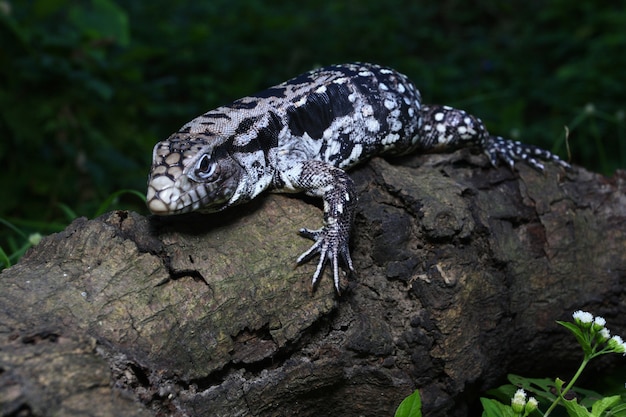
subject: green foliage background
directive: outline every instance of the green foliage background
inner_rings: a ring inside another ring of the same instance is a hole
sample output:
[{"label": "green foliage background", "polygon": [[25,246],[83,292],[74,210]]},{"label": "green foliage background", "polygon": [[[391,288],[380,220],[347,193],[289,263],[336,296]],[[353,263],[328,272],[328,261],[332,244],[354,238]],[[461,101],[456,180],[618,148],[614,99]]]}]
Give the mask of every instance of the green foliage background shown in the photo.
[{"label": "green foliage background", "polygon": [[[153,145],[202,112],[281,81],[316,66],[359,60],[391,65],[410,76],[421,89],[425,102],[443,103],[463,108],[483,118],[491,132],[538,144],[567,158],[563,125],[569,126],[573,162],[609,175],[617,168],[626,166],[626,136],[624,126],[626,47],[626,8],[615,3],[535,0],[511,1],[339,0],[262,1],[258,0],[164,1],[80,0],[0,0],[0,192],[0,217],[28,231],[50,232],[61,227],[73,215],[92,215],[100,203],[118,189],[144,190]],[[119,204],[146,212],[138,198],[129,196]],[[14,231],[0,229],[0,245]]]}]

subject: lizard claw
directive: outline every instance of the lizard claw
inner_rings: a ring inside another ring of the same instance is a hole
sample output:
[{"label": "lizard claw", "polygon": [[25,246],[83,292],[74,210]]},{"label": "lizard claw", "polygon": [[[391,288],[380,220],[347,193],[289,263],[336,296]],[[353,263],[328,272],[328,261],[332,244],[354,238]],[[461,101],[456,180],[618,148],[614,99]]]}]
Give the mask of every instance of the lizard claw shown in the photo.
[{"label": "lizard claw", "polygon": [[354,273],[354,269],[349,250],[347,239],[341,237],[339,233],[334,233],[327,228],[315,230],[303,229],[299,231],[302,236],[315,241],[315,243],[297,259],[297,264],[304,263],[319,253],[320,257],[310,285],[314,288],[326,265],[326,263],[329,259],[333,270],[333,278],[336,291],[340,296],[339,261],[340,256],[342,261],[348,268],[350,272]]}]

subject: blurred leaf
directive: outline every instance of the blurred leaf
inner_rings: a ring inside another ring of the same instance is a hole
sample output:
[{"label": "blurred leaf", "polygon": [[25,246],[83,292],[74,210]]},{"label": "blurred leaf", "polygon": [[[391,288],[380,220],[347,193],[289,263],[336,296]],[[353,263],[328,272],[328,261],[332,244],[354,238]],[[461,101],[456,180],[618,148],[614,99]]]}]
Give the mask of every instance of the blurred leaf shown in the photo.
[{"label": "blurred leaf", "polygon": [[555,381],[548,378],[527,378],[512,374],[508,374],[507,379],[517,388],[521,388],[528,392],[532,393],[540,399],[545,399],[551,402],[555,400],[558,397],[551,391],[555,386]]},{"label": "blurred leaf", "polygon": [[1,246],[0,248],[0,262],[2,263],[2,267],[1,265],[0,270],[4,268],[7,268],[11,266],[11,262],[8,256]]},{"label": "blurred leaf", "polygon": [[501,403],[495,400],[484,398],[480,399],[484,410],[482,416],[485,417],[515,417],[516,415],[510,406]]},{"label": "blurred leaf", "polygon": [[146,198],[145,194],[138,191],[130,189],[120,190],[112,194],[103,202],[94,215],[95,218],[101,215],[106,212],[115,201],[121,196],[125,194],[129,194],[137,197],[141,201],[145,204],[146,202]]},{"label": "blurred leaf", "polygon": [[595,417],[599,417],[603,415],[607,410],[612,410],[611,415],[615,415],[614,412],[616,406],[621,403],[624,405],[620,395],[614,395],[616,396],[605,397],[600,399],[593,403],[592,408],[591,415]]},{"label": "blurred leaf", "polygon": [[611,409],[612,416],[617,417],[626,417],[626,402],[622,401],[620,404],[616,406]]},{"label": "blurred leaf", "polygon": [[79,217],[77,213],[71,208],[67,205],[63,203],[58,203],[58,206],[64,214],[68,222],[70,222]]},{"label": "blurred leaf", "polygon": [[557,323],[566,328],[574,335],[578,342],[581,346],[584,352],[587,357],[592,354],[592,348],[589,342],[586,338],[582,330],[576,324],[569,322],[557,321]]},{"label": "blurred leaf", "polygon": [[76,6],[71,8],[69,14],[70,20],[83,34],[92,39],[107,42],[116,42],[121,46],[128,46],[130,42],[130,33],[127,14],[116,4],[109,0],[91,0],[87,6]]},{"label": "blurred leaf", "polygon": [[562,400],[561,404],[565,407],[569,416],[572,417],[593,417],[591,413],[584,407],[578,404],[577,399],[571,400]]}]

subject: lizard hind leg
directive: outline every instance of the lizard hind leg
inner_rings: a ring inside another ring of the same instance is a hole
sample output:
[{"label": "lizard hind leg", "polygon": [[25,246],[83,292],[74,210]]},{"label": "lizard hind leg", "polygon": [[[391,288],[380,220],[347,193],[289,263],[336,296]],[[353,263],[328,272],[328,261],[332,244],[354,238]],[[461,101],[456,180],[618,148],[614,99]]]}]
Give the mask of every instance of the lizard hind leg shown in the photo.
[{"label": "lizard hind leg", "polygon": [[499,160],[505,161],[513,170],[516,161],[522,161],[539,171],[543,171],[545,167],[540,161],[552,161],[567,169],[571,169],[571,165],[554,154],[537,146],[527,144],[517,141],[508,140],[498,136],[488,136],[482,141],[482,146],[485,152],[489,157],[492,165],[497,166]]},{"label": "lizard hind leg", "polygon": [[497,166],[500,161],[505,162],[512,170],[517,161],[522,161],[539,171],[543,171],[545,167],[541,161],[552,161],[567,169],[572,169],[569,164],[550,152],[539,147],[516,141],[509,140],[499,136],[490,135],[480,119],[462,110],[440,105],[423,105],[420,111],[422,119],[419,135],[420,145],[426,151],[449,150],[464,146],[477,145],[487,154],[493,166]]}]

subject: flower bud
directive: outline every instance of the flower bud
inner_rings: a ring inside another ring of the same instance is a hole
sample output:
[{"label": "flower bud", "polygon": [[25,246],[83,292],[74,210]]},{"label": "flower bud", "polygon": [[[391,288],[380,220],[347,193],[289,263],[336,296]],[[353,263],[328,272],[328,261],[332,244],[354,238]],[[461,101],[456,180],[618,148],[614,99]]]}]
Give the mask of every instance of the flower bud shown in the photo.
[{"label": "flower bud", "polygon": [[514,395],[511,401],[511,406],[513,410],[516,414],[520,414],[524,411],[526,403],[526,394],[524,390],[522,389],[518,389]]},{"label": "flower bud", "polygon": [[525,408],[525,414],[527,415],[536,410],[538,405],[538,401],[534,397],[530,397],[527,402]]},{"label": "flower bud", "polygon": [[614,352],[619,353],[626,353],[626,344],[619,335],[614,335],[607,343],[610,348],[613,349]]},{"label": "flower bud", "polygon": [[595,331],[599,331],[604,328],[605,328],[606,322],[606,321],[603,317],[599,316],[596,316],[594,319],[593,324],[593,328]]},{"label": "flower bud", "polygon": [[611,335],[610,336],[610,332],[607,328],[603,328],[597,333],[596,337],[600,343],[606,342],[606,341],[610,339]]}]

